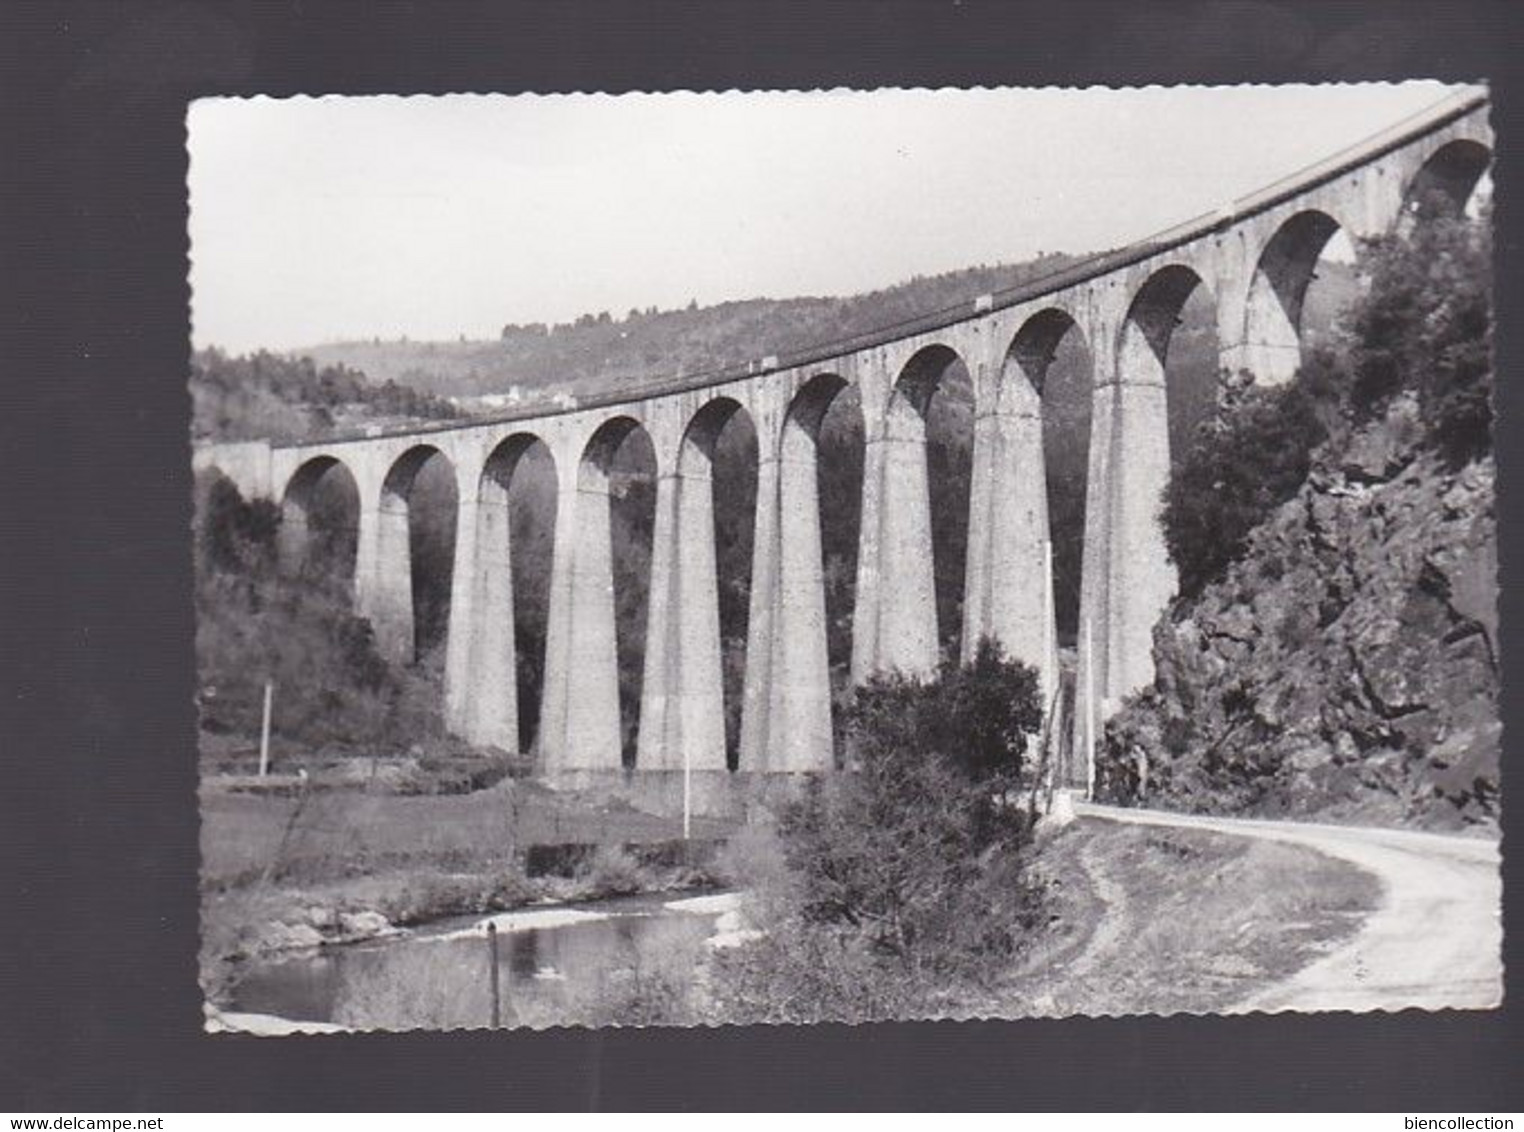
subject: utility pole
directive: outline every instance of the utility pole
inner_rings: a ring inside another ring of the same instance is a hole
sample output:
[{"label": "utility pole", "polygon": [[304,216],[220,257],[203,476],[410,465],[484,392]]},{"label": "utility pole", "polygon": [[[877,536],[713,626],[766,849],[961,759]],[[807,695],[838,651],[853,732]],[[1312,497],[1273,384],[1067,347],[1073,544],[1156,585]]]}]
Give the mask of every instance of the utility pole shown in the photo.
[{"label": "utility pole", "polygon": [[[1051,539],[1043,539],[1043,640],[1039,690],[1044,707],[1052,717],[1058,716],[1056,691],[1060,682],[1058,674],[1056,648],[1056,628],[1053,609],[1052,544]],[[1044,754],[1046,766],[1044,787],[1051,801],[1055,760],[1052,756],[1051,741],[1056,732],[1057,718],[1049,718],[1044,721],[1043,733],[1047,738]]]},{"label": "utility pole", "polygon": [[690,839],[691,825],[691,755],[686,742],[684,748],[683,781],[683,811],[682,818],[683,838],[685,842]]},{"label": "utility pole", "polygon": [[1095,685],[1093,665],[1093,637],[1091,620],[1087,618],[1084,625],[1085,721],[1086,777],[1086,797],[1088,801],[1094,801],[1095,785],[1095,704],[1094,699]]},{"label": "utility pole", "polygon": [[273,682],[267,680],[264,687],[263,709],[259,766],[259,777],[267,777],[269,764],[269,750],[271,727],[273,695]]}]

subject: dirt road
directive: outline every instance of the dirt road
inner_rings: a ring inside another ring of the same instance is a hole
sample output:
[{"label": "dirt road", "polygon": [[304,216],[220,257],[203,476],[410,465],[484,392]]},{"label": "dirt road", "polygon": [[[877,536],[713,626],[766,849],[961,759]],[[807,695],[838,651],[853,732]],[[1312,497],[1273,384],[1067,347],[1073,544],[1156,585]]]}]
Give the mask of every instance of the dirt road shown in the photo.
[{"label": "dirt road", "polygon": [[1077,815],[1121,822],[1202,829],[1296,844],[1351,863],[1377,876],[1383,887],[1383,901],[1353,938],[1285,981],[1252,994],[1232,1011],[1398,1010],[1405,1008],[1487,1008],[1499,1005],[1502,999],[1500,854],[1497,841],[1405,831],[1288,822],[1208,817],[1075,803]]}]

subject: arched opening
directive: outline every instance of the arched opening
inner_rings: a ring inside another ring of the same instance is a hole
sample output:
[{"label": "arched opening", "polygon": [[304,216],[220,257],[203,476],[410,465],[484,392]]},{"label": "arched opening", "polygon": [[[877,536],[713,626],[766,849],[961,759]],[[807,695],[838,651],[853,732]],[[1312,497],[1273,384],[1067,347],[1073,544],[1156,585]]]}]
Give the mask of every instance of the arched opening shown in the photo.
[{"label": "arched opening", "polygon": [[1053,608],[1058,646],[1065,655],[1073,650],[1078,631],[1094,379],[1093,355],[1083,333],[1066,311],[1051,307],[1027,319],[1007,352],[1040,400],[1042,420],[1042,440],[1052,561]]},{"label": "arched opening", "polygon": [[[453,463],[438,449],[430,445],[418,445],[403,453],[393,464],[384,479],[380,508],[382,515],[381,549],[377,559],[384,574],[401,569],[407,578],[407,589],[389,589],[388,596],[397,604],[390,610],[399,624],[377,628],[378,639],[391,632],[402,634],[392,654],[408,662],[433,666],[442,659],[448,632],[458,509],[458,490]],[[405,531],[405,542],[396,536]]]},{"label": "arched opening", "polygon": [[[710,480],[710,498],[697,500],[699,514],[706,512],[712,526],[726,765],[731,771],[738,767],[746,670],[757,485],[757,432],[749,413],[735,400],[723,396],[703,406],[688,425],[679,454],[679,473],[688,485]],[[679,546],[691,536],[701,537],[684,525],[679,528]],[[688,511],[679,522],[694,514]]]},{"label": "arched opening", "polygon": [[[617,668],[618,709],[621,761],[625,767],[634,767],[639,730],[650,589],[650,575],[657,467],[653,445],[644,428],[631,417],[618,417],[603,423],[586,446],[578,472],[578,490],[584,495],[606,495],[608,501],[607,558],[612,577],[614,642]],[[598,551],[579,545],[579,554],[594,558]]]},{"label": "arched opening", "polygon": [[[534,750],[541,712],[558,487],[553,456],[544,442],[531,434],[521,433],[508,437],[495,448],[484,466],[480,495],[477,554],[488,569],[504,567],[500,556],[506,551],[511,594],[513,684],[516,691],[518,749]],[[476,617],[491,616],[490,602],[488,608],[475,610]],[[483,545],[483,535],[493,540],[493,545]]]},{"label": "arched opening", "polygon": [[[961,646],[973,441],[973,391],[969,371],[958,353],[945,345],[932,345],[919,350],[902,369],[890,400],[886,434],[892,440],[923,444],[934,584],[936,648],[943,655],[957,656]],[[889,491],[885,494],[886,519],[896,521],[887,511],[897,505]],[[892,602],[905,596],[887,592],[885,602]]]},{"label": "arched opening", "polygon": [[820,418],[816,435],[817,478],[825,581],[825,605],[833,703],[839,702],[850,690],[864,467],[864,420],[860,391],[855,384],[836,389]]},{"label": "arched opening", "polygon": [[[1492,155],[1490,148],[1478,141],[1459,139],[1443,145],[1430,156],[1412,179],[1404,196],[1403,215],[1405,223],[1440,218],[1458,219],[1465,214],[1482,187],[1482,182],[1491,165]],[[1490,177],[1486,189],[1490,194]]]},{"label": "arched opening", "polygon": [[1166,388],[1168,448],[1172,458],[1185,451],[1197,426],[1210,415],[1216,403],[1220,370],[1215,301],[1197,273],[1185,265],[1168,265],[1151,275],[1134,297],[1123,330],[1121,349],[1124,380],[1156,380]]},{"label": "arched opening", "polygon": [[787,574],[783,588],[784,618],[803,612],[802,629],[782,657],[790,671],[776,674],[777,680],[797,677],[809,686],[803,698],[813,703],[809,688],[828,688],[831,762],[840,765],[840,713],[851,686],[851,665],[863,474],[863,422],[859,390],[837,375],[824,372],[811,378],[795,395],[786,417],[781,442],[782,565]]},{"label": "arched opening", "polygon": [[360,503],[359,491],[353,475],[339,459],[321,455],[304,462],[289,479],[281,502],[280,558],[285,569],[312,579],[329,579],[352,587],[356,565]]},{"label": "arched opening", "polygon": [[1354,247],[1339,222],[1323,211],[1307,210],[1289,217],[1270,238],[1259,256],[1244,313],[1243,347],[1229,368],[1248,370],[1261,385],[1280,384],[1292,379],[1301,364],[1304,347],[1326,336],[1336,327],[1339,315],[1360,291]]}]

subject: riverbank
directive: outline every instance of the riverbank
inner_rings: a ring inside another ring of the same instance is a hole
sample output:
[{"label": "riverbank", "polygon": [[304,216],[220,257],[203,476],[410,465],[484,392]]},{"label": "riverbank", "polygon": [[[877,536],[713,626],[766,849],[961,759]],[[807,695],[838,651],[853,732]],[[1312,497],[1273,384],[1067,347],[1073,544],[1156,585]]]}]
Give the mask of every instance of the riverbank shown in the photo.
[{"label": "riverbank", "polygon": [[709,818],[694,821],[690,843],[681,841],[681,823],[614,804],[597,804],[513,778],[467,794],[397,795],[374,789],[303,787],[287,792],[249,792],[239,779],[208,776],[202,786],[202,983],[209,1004],[224,1005],[244,963],[268,955],[373,939],[441,919],[642,893],[681,893],[715,885],[714,855],[731,826]]}]

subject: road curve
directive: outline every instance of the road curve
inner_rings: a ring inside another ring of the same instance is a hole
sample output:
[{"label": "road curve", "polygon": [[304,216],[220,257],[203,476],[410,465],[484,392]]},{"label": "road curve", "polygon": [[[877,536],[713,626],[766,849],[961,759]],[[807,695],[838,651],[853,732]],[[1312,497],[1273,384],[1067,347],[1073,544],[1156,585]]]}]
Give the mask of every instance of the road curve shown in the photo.
[{"label": "road curve", "polygon": [[1076,815],[1127,823],[1202,829],[1299,845],[1351,863],[1375,875],[1382,885],[1382,901],[1354,937],[1283,982],[1259,991],[1229,1009],[1229,1013],[1260,1011],[1382,1010],[1497,1007],[1503,1000],[1500,851],[1495,840],[1386,829],[1294,822],[1212,817],[1076,803]]}]

